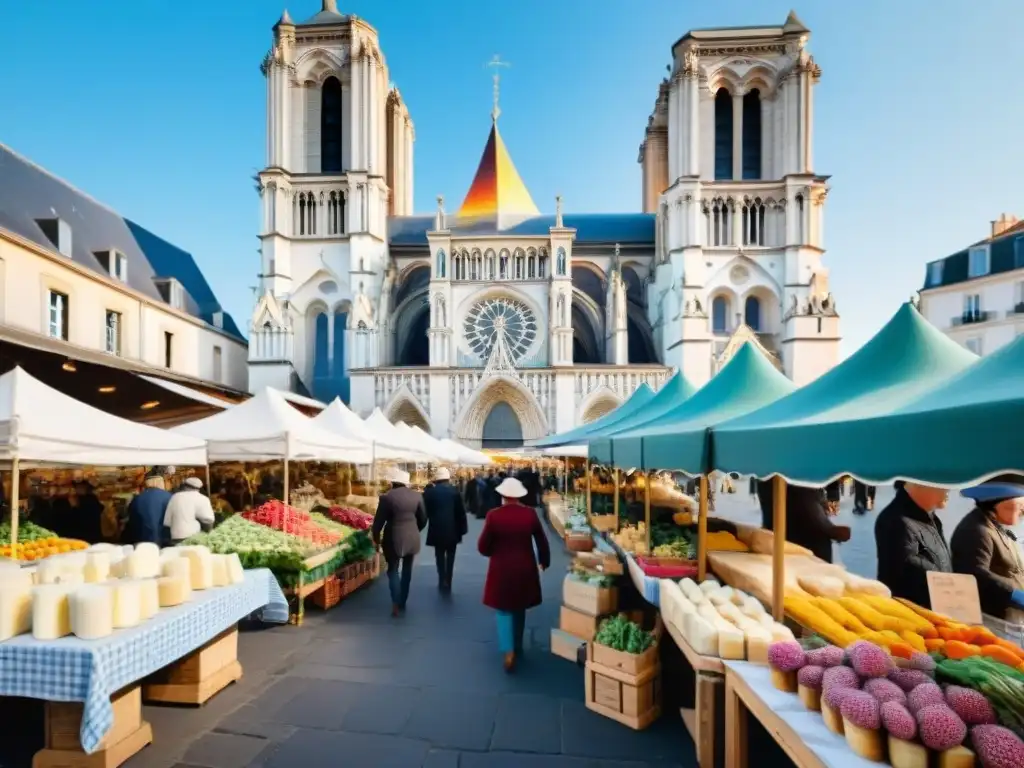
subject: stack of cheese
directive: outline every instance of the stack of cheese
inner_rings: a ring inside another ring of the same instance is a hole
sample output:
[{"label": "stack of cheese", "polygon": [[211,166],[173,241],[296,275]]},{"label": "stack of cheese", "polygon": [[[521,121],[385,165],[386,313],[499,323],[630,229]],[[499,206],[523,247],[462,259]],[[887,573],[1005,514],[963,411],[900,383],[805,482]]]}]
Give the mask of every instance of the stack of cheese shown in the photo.
[{"label": "stack of cheese", "polygon": [[794,638],[792,632],[786,627],[774,621],[757,599],[741,591],[720,584],[713,579],[707,579],[699,585],[687,578],[678,583],[667,579],[660,584],[660,600],[663,620],[675,627],[698,654],[766,664],[768,648],[772,642]]},{"label": "stack of cheese", "polygon": [[206,547],[185,547],[161,551],[153,544],[141,544],[136,547],[97,545],[83,552],[52,556],[32,569],[0,563],[0,641],[31,631],[36,640],[53,640],[72,634],[82,639],[93,640],[108,636],[118,629],[133,627],[155,616],[160,609],[179,605],[190,599],[193,591],[237,584],[244,581],[244,572],[237,554],[213,556]]}]

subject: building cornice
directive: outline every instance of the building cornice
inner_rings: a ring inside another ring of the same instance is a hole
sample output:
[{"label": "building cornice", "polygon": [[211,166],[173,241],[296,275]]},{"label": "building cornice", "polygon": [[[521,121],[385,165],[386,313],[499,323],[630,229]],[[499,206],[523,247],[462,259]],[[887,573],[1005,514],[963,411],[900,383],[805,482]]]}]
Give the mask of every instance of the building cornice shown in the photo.
[{"label": "building cornice", "polygon": [[45,259],[50,262],[108,288],[141,304],[161,311],[195,326],[208,330],[247,348],[249,342],[232,334],[186,312],[175,308],[163,302],[157,301],[121,282],[90,269],[77,263],[65,256],[52,251],[20,235],[0,226],[0,238],[10,243]]},{"label": "building cornice", "polygon": [[[921,295],[937,295],[975,289],[991,285],[998,285],[1008,282],[1014,282],[1024,278],[1024,266],[1015,269],[966,279],[958,282],[927,288],[923,288],[918,291]],[[941,259],[937,262],[944,262],[946,259]]]}]

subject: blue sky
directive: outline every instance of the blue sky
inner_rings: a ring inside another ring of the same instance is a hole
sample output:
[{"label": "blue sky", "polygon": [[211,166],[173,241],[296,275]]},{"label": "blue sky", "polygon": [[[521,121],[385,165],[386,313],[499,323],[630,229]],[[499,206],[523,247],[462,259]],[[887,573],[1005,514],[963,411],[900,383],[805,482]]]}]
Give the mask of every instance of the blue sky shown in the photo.
[{"label": "blue sky", "polygon": [[[1016,76],[1024,70],[1023,5],[1019,0],[864,0],[860,2],[739,0],[703,4],[679,0],[350,0],[339,9],[362,16],[377,28],[392,77],[408,103],[416,126],[415,195],[417,211],[430,212],[439,193],[456,206],[467,190],[489,127],[491,83],[485,64],[495,52],[512,64],[502,80],[502,133],[540,209],[551,212],[555,194],[563,194],[567,212],[638,211],[641,202],[637,149],[674,41],[691,28],[781,23],[792,6],[813,33],[810,47],[825,74],[816,92],[815,171],[833,176],[824,225],[832,287],[843,322],[845,355],[860,346],[923,282],[925,261],[946,255],[987,234],[988,223],[1001,212],[1024,213],[1020,182],[1024,173]],[[55,0],[23,2],[4,7],[6,76],[0,79],[0,141],[195,255],[218,296],[244,327],[251,311],[258,264],[258,201],[250,178],[264,159],[265,83],[258,68],[284,0]],[[296,21],[317,12],[320,0],[287,0]]]}]

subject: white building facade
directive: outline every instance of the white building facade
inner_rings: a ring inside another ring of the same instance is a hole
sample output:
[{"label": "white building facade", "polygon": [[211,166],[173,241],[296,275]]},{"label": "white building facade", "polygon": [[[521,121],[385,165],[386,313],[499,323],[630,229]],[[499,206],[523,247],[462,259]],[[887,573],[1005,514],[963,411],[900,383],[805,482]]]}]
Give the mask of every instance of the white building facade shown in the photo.
[{"label": "white building facade", "polygon": [[[792,16],[786,27],[692,33],[676,46],[678,76],[664,84],[640,154],[644,169],[644,213],[572,214],[553,200],[554,215],[541,214],[512,161],[498,127],[497,103],[478,170],[460,207],[448,212],[442,197],[433,215],[412,216],[412,123],[400,95],[389,83],[376,32],[363,20],[339,13],[334,2],[325,0],[319,13],[301,24],[282,17],[263,67],[268,83],[268,165],[259,175],[263,222],[261,288],[250,331],[250,381],[328,398],[339,395],[363,415],[378,406],[389,416],[480,448],[515,445],[591,421],[618,406],[644,381],[657,389],[678,366],[699,387],[725,362],[727,342],[737,333],[754,338],[800,384],[834,365],[838,350],[838,322],[822,263],[821,206],[828,187],[810,168],[811,87],[819,74],[804,48],[808,32]],[[725,124],[715,119],[716,93],[732,88],[737,93],[739,118],[729,124],[729,178],[718,178]],[[758,87],[764,95],[753,120],[748,97]],[[757,156],[743,153],[756,134]]]},{"label": "white building facade", "polygon": [[248,388],[247,344],[231,317],[224,312],[191,255],[122,216],[0,144],[0,342],[30,347],[68,357],[219,390],[245,393]]},{"label": "white building facade", "polygon": [[920,292],[920,309],[925,318],[967,348],[979,355],[987,355],[1009,343],[1024,332],[1024,222],[1003,213],[998,220],[991,222],[991,233],[989,237],[945,258],[927,263],[925,284]]}]

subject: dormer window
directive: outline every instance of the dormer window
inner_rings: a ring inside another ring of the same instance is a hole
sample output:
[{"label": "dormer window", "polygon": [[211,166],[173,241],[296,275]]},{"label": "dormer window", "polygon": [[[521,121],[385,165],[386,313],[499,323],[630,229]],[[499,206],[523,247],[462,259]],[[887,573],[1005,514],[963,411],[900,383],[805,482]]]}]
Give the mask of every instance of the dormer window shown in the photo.
[{"label": "dormer window", "polygon": [[109,275],[120,282],[127,283],[127,257],[122,253],[116,250],[112,249],[103,251],[94,252],[94,255]]},{"label": "dormer window", "polygon": [[53,246],[60,254],[68,258],[72,257],[72,234],[70,225],[58,217],[53,218],[37,219],[36,223]]},{"label": "dormer window", "polygon": [[176,278],[157,278],[155,282],[163,300],[172,307],[179,310],[184,310],[185,306],[185,299],[183,286]]}]

